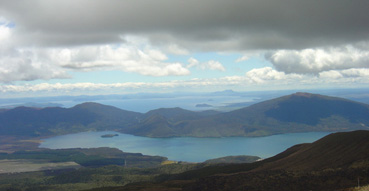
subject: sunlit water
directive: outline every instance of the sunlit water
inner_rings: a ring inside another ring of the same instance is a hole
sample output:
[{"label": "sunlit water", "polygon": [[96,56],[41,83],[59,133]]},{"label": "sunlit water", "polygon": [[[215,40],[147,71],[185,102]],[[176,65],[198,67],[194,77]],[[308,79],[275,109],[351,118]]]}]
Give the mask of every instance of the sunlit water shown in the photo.
[{"label": "sunlit water", "polygon": [[203,138],[185,137],[161,138],[150,138],[117,133],[119,136],[108,138],[102,138],[101,135],[108,134],[116,134],[116,132],[86,132],[66,135],[49,138],[44,140],[39,147],[52,149],[73,148],[85,148],[108,147],[117,148],[125,152],[140,153],[147,155],[153,155],[164,156],[171,160],[193,162],[201,162],[209,159],[233,155],[251,155],[265,158],[273,156],[296,144],[313,142],[329,134],[328,132],[320,132],[298,133],[283,134],[263,137],[256,137],[252,138],[246,137]]}]

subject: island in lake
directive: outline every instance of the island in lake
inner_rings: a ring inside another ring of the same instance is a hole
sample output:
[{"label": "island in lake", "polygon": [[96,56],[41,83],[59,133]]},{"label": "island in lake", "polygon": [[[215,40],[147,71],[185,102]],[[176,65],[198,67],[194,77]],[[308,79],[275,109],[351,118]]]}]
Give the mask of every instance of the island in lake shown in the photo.
[{"label": "island in lake", "polygon": [[195,108],[196,107],[214,107],[212,105],[206,104],[196,104]]},{"label": "island in lake", "polygon": [[106,135],[101,135],[102,138],[111,138],[116,136],[120,136],[117,134],[104,134]]}]

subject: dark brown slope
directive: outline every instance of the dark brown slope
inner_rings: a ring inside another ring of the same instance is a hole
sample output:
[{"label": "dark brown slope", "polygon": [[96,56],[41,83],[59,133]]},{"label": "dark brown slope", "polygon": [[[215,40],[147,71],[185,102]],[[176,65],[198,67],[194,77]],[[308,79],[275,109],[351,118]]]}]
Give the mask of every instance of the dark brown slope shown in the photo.
[{"label": "dark brown slope", "polygon": [[245,190],[249,191],[276,190],[280,191],[327,190],[339,190],[356,187],[358,177],[362,185],[369,184],[369,131],[357,131],[331,134],[313,143],[297,145],[275,156],[262,161],[250,164],[244,164],[217,166],[210,166],[176,175],[162,176],[159,183],[145,183],[130,185],[113,189],[116,190],[174,190],[197,191],[241,191]]},{"label": "dark brown slope", "polygon": [[[236,172],[225,172],[227,173],[218,172],[214,175],[198,179],[195,184],[188,186],[186,190],[284,190],[333,190],[354,187],[358,177],[360,178],[363,184],[369,184],[369,180],[368,176],[369,170],[369,131],[353,131],[355,132],[335,133],[327,136],[313,143],[297,145],[273,157],[261,162],[253,164],[252,170]],[[238,169],[246,168],[247,164],[245,164]]]},{"label": "dark brown slope", "polygon": [[303,144],[294,146],[274,157],[270,158],[270,162],[255,170],[275,170],[279,169],[288,170],[318,170],[332,168],[345,168],[354,166],[364,162],[369,162],[369,131],[360,130],[360,131],[342,133],[333,133],[311,144]]}]

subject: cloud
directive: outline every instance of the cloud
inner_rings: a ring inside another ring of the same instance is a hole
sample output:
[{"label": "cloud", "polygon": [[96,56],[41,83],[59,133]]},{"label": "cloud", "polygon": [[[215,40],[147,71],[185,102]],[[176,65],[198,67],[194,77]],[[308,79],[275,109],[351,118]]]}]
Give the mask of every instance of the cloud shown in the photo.
[{"label": "cloud", "polygon": [[242,56],[236,59],[235,62],[241,62],[246,61],[252,58],[259,57],[257,58],[263,57],[264,53],[265,55],[265,50],[259,50],[255,49],[255,50],[244,51],[242,54]]},{"label": "cloud", "polygon": [[[10,36],[10,28],[6,27],[6,26],[5,24],[1,25],[0,23],[0,42],[2,42],[9,38]],[[0,22],[1,24],[1,20]]]},{"label": "cloud", "polygon": [[245,74],[244,82],[247,84],[254,85],[270,87],[276,88],[274,87],[294,88],[298,89],[305,88],[332,87],[341,88],[364,87],[366,87],[369,83],[369,69],[365,68],[357,69],[333,70],[320,72],[318,75],[306,74],[287,73],[276,70],[270,67],[264,67],[251,70]]},{"label": "cloud", "polygon": [[301,80],[303,77],[302,75],[294,74],[285,74],[284,72],[280,72],[271,68],[272,67],[263,67],[265,68],[261,68],[253,69],[246,73],[246,78],[252,82],[253,83],[263,83],[267,82],[274,81],[282,82],[283,84],[288,83],[291,81]]},{"label": "cloud", "polygon": [[349,79],[362,78],[368,78],[369,76],[369,69],[367,68],[361,68],[359,69],[354,69],[338,70],[334,70],[326,71],[319,73],[319,77],[321,78],[330,79],[341,79],[345,78]]},{"label": "cloud", "polygon": [[201,63],[196,59],[192,57],[188,59],[189,64],[186,66],[189,68],[197,66]]},{"label": "cloud", "polygon": [[246,1],[232,0],[228,1],[214,0],[204,0],[200,1],[190,0],[185,1],[173,0],[158,0],[154,1],[134,0],[117,1],[113,0],[100,1],[80,0],[33,0],[20,2],[11,0],[2,0],[0,4],[0,10],[7,18],[16,23],[20,39],[24,43],[43,46],[54,46],[100,44],[106,44],[119,41],[121,35],[134,34],[148,37],[151,42],[163,44],[175,44],[185,49],[212,50],[221,50],[225,51],[255,49],[303,49],[320,46],[346,44],[365,40],[369,38],[368,12],[369,2],[365,0],[359,0],[348,3],[344,0],[309,1],[301,0],[256,0]]},{"label": "cloud", "polygon": [[49,63],[45,63],[40,60],[36,59],[30,58],[33,54],[32,50],[19,50],[14,53],[18,55],[15,57],[10,57],[0,58],[0,82],[26,81],[29,81],[41,79],[68,78],[71,77],[63,70],[54,65],[50,65]]},{"label": "cloud", "polygon": [[[136,0],[117,1],[113,0],[98,1],[84,0],[31,0],[25,1],[1,0],[0,8],[0,82],[8,82],[43,79],[70,78],[69,71],[77,71],[116,70],[148,76],[181,76],[190,75],[190,69],[226,71],[225,67],[219,61],[211,60],[202,63],[190,56],[187,65],[170,60],[172,55],[189,55],[203,51],[208,52],[214,51],[219,52],[246,53],[235,62],[242,62],[256,55],[252,52],[257,50],[259,58],[266,51],[270,51],[265,57],[274,67],[257,68],[248,72],[243,76],[232,76],[213,79],[201,79],[157,84],[153,82],[147,86],[175,87],[181,84],[185,86],[230,84],[239,86],[301,84],[344,83],[353,82],[367,83],[367,72],[369,60],[369,27],[367,23],[369,16],[369,0],[359,0],[348,3],[344,0],[309,1],[303,0],[260,0],[240,1],[204,0],[200,1],[158,0],[154,1]],[[52,85],[42,84],[45,89],[73,87],[79,89],[90,87],[109,87],[112,85],[96,84],[88,84]],[[138,84],[128,84],[134,87]]]},{"label": "cloud", "polygon": [[270,53],[266,57],[275,67],[277,70],[282,71],[288,73],[296,73],[303,74],[308,73],[313,74],[317,74],[324,71],[336,70],[340,70],[354,68],[369,68],[369,48],[365,46],[365,49],[356,47],[351,45],[336,47],[324,48],[297,50],[280,50]]},{"label": "cloud", "polygon": [[58,66],[54,64],[47,62],[42,58],[43,52],[33,48],[16,48],[13,43],[11,39],[13,38],[12,29],[8,25],[9,23],[5,21],[0,22],[0,31],[0,82],[4,82],[7,83],[15,81],[28,81],[40,79],[66,78],[70,77],[65,71]]},{"label": "cloud", "polygon": [[126,72],[130,72],[148,76],[178,76],[189,75],[190,71],[180,63],[174,62],[166,62],[167,56],[162,52],[147,45],[144,48],[139,39],[126,39],[127,45],[118,44],[112,45],[95,45],[64,48],[55,47],[51,48],[33,47],[17,47],[16,34],[14,34],[14,29],[9,26],[5,19],[0,24],[0,82],[29,81],[41,79],[45,80],[71,78],[67,71],[120,70]]},{"label": "cloud", "polygon": [[202,70],[213,70],[224,71],[226,70],[223,65],[219,62],[218,61],[210,60],[209,61],[200,63],[198,60],[192,57],[188,59],[189,65],[188,63],[187,68],[191,68],[194,67],[198,68]]},{"label": "cloud", "polygon": [[169,44],[166,48],[166,50],[170,53],[178,55],[188,55],[189,53],[189,51],[188,50],[178,46],[179,45],[173,44]]},{"label": "cloud", "polygon": [[53,62],[58,63],[61,67],[76,70],[88,71],[95,70],[120,70],[126,72],[132,72],[147,76],[177,76],[188,75],[191,73],[187,68],[183,67],[181,63],[176,63],[164,62],[168,59],[166,55],[159,50],[146,48],[147,49],[141,50],[134,46],[119,45],[114,47],[110,45],[103,45],[101,46],[90,46],[65,49],[53,49],[51,52]]},{"label": "cloud", "polygon": [[339,88],[350,87],[366,87],[369,83],[369,69],[358,69],[336,70],[320,72],[319,75],[297,74],[288,74],[276,70],[270,67],[252,69],[243,76],[228,76],[217,78],[212,78],[204,79],[196,78],[188,80],[176,80],[164,82],[137,82],[115,83],[108,84],[98,83],[69,83],[65,84],[59,83],[54,84],[48,83],[44,83],[32,85],[28,84],[22,85],[14,85],[4,84],[0,85],[0,91],[3,95],[14,93],[18,95],[24,94],[26,95],[43,93],[42,95],[49,93],[66,93],[70,94],[91,93],[101,92],[108,93],[120,93],[130,91],[140,92],[144,90],[153,90],[157,91],[158,89],[167,90],[179,89],[183,90],[184,88],[193,90],[198,89],[202,90],[214,87],[225,87],[239,89],[243,90],[251,88],[256,89],[287,89],[292,88],[296,89],[326,87],[335,87]]},{"label": "cloud", "polygon": [[240,62],[249,60],[250,58],[250,56],[248,55],[243,55],[243,56],[238,58],[236,61],[236,62]]}]

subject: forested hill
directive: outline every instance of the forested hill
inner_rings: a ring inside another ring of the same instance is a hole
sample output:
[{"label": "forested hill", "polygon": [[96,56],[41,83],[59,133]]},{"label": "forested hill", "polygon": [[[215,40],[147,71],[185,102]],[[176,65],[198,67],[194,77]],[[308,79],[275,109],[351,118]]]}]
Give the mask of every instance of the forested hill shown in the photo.
[{"label": "forested hill", "polygon": [[188,136],[203,137],[240,136],[262,136],[282,133],[324,131],[344,131],[362,129],[369,129],[369,105],[345,99],[314,94],[304,93],[293,94],[262,102],[237,110],[225,113],[213,112],[198,112],[190,111],[179,108],[163,108],[150,111],[144,114],[120,109],[96,103],[84,103],[71,108],[50,107],[41,109],[37,108],[23,107],[0,111],[0,134],[5,135],[42,136],[65,134],[86,131],[95,131],[112,130],[137,135],[155,137]]}]

